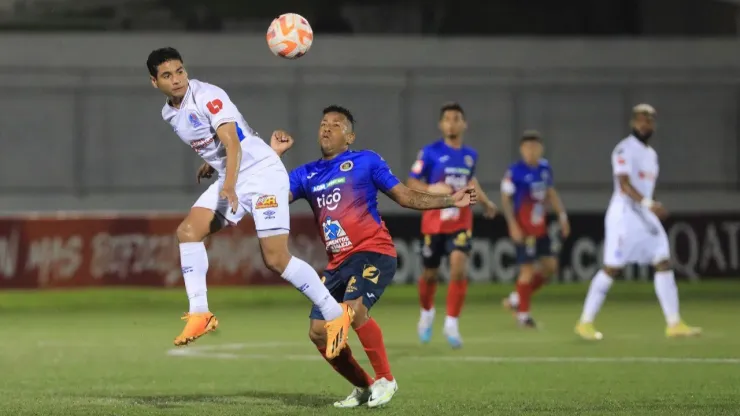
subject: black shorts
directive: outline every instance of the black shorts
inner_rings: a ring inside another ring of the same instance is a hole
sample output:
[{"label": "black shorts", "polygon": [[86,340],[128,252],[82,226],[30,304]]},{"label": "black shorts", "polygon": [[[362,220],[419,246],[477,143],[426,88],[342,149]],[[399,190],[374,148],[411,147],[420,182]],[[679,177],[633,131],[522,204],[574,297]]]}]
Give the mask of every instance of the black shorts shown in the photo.
[{"label": "black shorts", "polygon": [[428,235],[424,235],[424,245],[422,248],[422,258],[424,267],[430,269],[435,269],[440,266],[442,257],[447,256],[455,250],[468,254],[471,249],[471,244],[472,230],[462,230],[453,233]]},{"label": "black shorts", "polygon": [[549,237],[547,235],[539,237],[529,236],[525,237],[524,243],[518,244],[516,248],[517,254],[517,260],[518,264],[531,264],[543,257],[553,256],[554,252],[552,248],[552,243]]},{"label": "black shorts", "polygon": [[[362,297],[363,303],[368,310],[379,300],[385,289],[393,280],[397,266],[397,257],[371,252],[359,252],[349,256],[339,267],[331,270],[325,270],[322,277],[322,281],[334,298],[339,302],[358,299]],[[318,308],[314,305],[311,310],[309,318],[319,320],[325,320]]]}]

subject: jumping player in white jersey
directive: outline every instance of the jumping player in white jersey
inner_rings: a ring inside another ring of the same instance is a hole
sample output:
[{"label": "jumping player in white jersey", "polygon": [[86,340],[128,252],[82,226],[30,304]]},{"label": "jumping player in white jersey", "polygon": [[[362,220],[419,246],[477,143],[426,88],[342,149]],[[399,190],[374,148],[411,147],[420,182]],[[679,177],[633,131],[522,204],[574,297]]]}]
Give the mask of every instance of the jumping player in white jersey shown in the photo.
[{"label": "jumping player in white jersey", "polygon": [[167,100],[162,110],[162,118],[171,125],[177,135],[197,153],[205,162],[198,171],[197,179],[208,178],[217,173],[217,180],[201,195],[177,229],[182,269],[190,308],[183,318],[187,323],[181,334],[175,338],[174,345],[184,345],[217,328],[218,321],[208,308],[206,279],[208,259],[203,239],[229,225],[236,225],[247,213],[253,217],[263,259],[267,268],[279,274],[312,301],[327,319],[327,356],[334,359],[345,345],[354,311],[346,305],[337,302],[322,283],[313,267],[288,253],[288,238],[290,226],[289,209],[290,184],[288,174],[278,155],[252,130],[224,91],[214,85],[188,78],[181,55],[174,48],[161,48],[150,53],[147,63],[152,85],[165,94]]},{"label": "jumping player in white jersey", "polygon": [[600,340],[604,336],[594,328],[593,322],[603,303],[613,281],[627,264],[649,264],[655,267],[654,284],[656,293],[667,323],[666,336],[673,337],[699,335],[702,329],[686,325],[680,318],[678,292],[670,262],[670,248],[667,236],[660,219],[667,215],[665,208],[652,198],[659,170],[657,152],[647,143],[655,128],[655,109],[646,103],[633,107],[631,125],[633,133],[618,144],[612,154],[612,163],[615,189],[606,213],[603,267],[592,280],[585,302],[583,312],[574,332],[586,340]]}]

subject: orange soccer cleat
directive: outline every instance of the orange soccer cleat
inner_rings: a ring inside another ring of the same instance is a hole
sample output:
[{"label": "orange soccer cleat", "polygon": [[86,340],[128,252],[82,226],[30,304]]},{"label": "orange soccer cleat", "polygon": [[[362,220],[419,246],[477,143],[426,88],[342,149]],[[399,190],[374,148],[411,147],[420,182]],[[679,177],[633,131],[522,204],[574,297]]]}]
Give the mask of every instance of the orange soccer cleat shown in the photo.
[{"label": "orange soccer cleat", "polygon": [[325,327],[327,334],[327,342],[326,355],[327,359],[332,359],[337,357],[342,349],[346,346],[349,334],[349,330],[355,314],[355,311],[350,307],[344,303],[341,304],[343,311],[342,316],[326,323]]},{"label": "orange soccer cleat", "polygon": [[218,325],[218,319],[210,312],[206,312],[204,313],[185,313],[181,319],[187,321],[185,327],[179,336],[176,337],[174,341],[174,345],[179,346],[184,346],[194,341],[207,333],[215,330]]}]

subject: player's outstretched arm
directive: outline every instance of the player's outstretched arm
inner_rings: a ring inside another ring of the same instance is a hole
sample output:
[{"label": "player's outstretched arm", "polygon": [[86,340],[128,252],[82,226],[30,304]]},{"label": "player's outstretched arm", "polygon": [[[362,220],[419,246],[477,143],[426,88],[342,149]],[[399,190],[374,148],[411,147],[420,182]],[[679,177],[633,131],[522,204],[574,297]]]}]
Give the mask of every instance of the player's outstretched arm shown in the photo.
[{"label": "player's outstretched arm", "polygon": [[422,191],[426,191],[428,186],[424,181],[419,179],[413,178],[411,178],[411,177],[407,179],[406,186],[411,189]]},{"label": "player's outstretched arm", "polygon": [[418,210],[425,210],[440,209],[454,207],[463,207],[475,204],[477,199],[477,194],[474,187],[469,187],[450,195],[434,194],[409,188],[409,187],[399,183],[391,188],[386,194],[393,200],[401,206],[407,208]]}]

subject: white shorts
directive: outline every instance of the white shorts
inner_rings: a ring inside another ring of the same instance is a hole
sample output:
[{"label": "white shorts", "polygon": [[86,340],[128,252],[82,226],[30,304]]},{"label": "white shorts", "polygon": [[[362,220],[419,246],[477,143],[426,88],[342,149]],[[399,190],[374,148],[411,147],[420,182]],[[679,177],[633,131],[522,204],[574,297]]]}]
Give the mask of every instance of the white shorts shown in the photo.
[{"label": "white shorts", "polygon": [[654,265],[670,259],[670,246],[666,232],[660,221],[655,214],[645,209],[627,206],[609,208],[605,219],[605,236],[603,262],[606,267],[621,268],[628,264]]},{"label": "white shorts", "polygon": [[219,217],[225,220],[224,225],[236,225],[245,215],[249,214],[253,217],[258,238],[263,238],[271,236],[289,233],[290,227],[289,200],[290,187],[288,174],[283,164],[279,162],[256,170],[249,169],[239,174],[235,189],[239,203],[236,213],[232,213],[227,200],[218,197],[223,184],[223,177],[221,176],[200,196],[193,206],[204,208],[214,211]]}]

